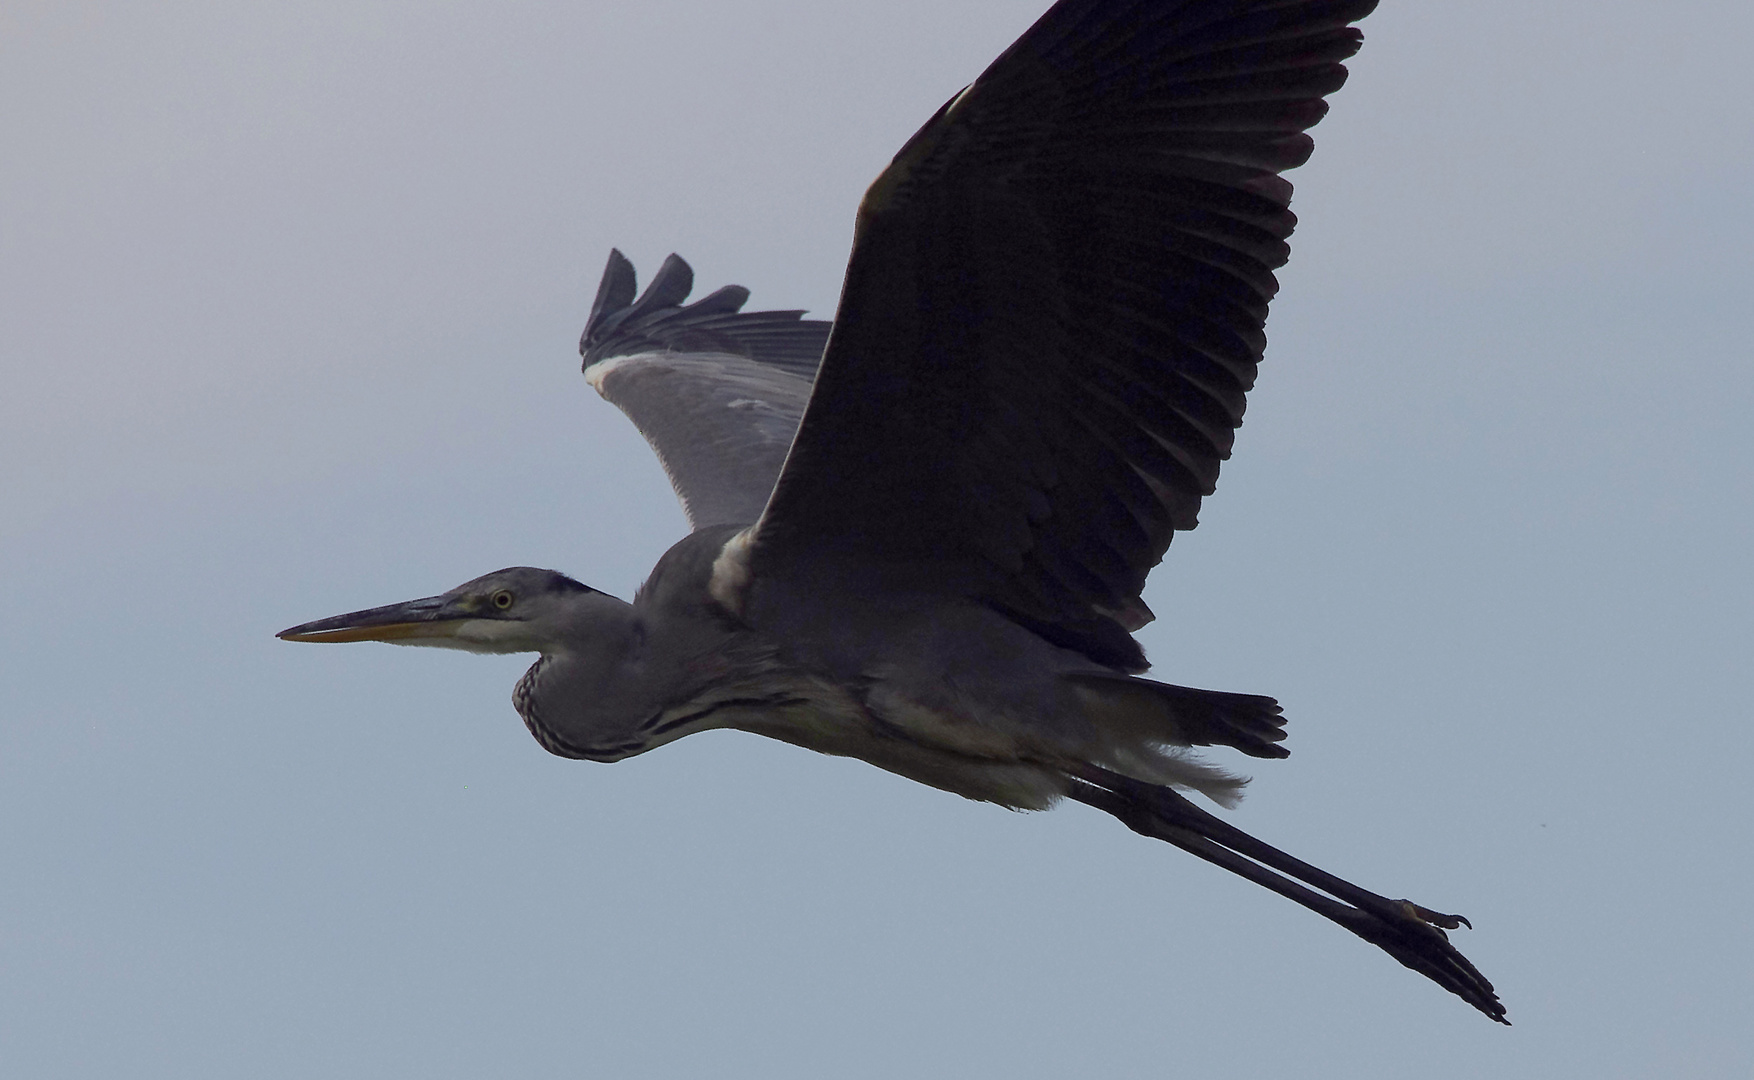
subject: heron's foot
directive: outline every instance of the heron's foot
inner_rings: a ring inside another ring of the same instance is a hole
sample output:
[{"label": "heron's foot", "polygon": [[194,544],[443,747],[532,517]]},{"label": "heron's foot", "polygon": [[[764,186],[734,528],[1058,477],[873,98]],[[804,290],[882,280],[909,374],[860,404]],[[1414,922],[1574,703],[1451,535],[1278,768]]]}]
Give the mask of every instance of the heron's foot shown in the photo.
[{"label": "heron's foot", "polygon": [[1403,965],[1422,974],[1466,1000],[1490,1018],[1508,1026],[1504,1007],[1490,982],[1449,941],[1445,930],[1469,926],[1463,917],[1441,914],[1404,900],[1393,902],[1394,914],[1386,917],[1382,912],[1351,908],[1330,916],[1357,935],[1378,946]]},{"label": "heron's foot", "polygon": [[1443,914],[1423,907],[1408,900],[1403,899],[1398,901],[1408,915],[1432,926],[1448,930],[1454,930],[1462,928],[1472,929],[1471,922],[1463,916]]}]

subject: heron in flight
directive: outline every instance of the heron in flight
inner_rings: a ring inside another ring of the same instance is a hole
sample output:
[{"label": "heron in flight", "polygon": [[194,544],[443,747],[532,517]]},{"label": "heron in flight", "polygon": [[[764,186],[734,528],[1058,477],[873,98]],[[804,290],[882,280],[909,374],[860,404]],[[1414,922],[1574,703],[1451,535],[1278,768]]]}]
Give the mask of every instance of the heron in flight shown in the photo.
[{"label": "heron in flight", "polygon": [[1259,758],[1285,757],[1283,715],[1273,698],[1175,686],[1141,677],[1148,664],[1132,633],[1153,618],[1139,593],[1177,531],[1191,529],[1229,451],[1264,349],[1263,323],[1295,221],[1283,172],[1305,162],[1328,95],[1342,86],[1373,0],[1061,0],[908,141],[863,196],[839,307],[831,325],[790,311],[742,312],[749,292],[732,285],[689,304],[693,273],[673,254],[640,294],[631,263],[613,251],[580,342],[587,382],[628,414],[659,455],[693,530],[665,553],[630,604],[547,569],[505,568],[433,597],[308,622],[278,635],[299,642],[381,641],[540,657],[514,690],[515,707],[542,747],[564,757],[613,762],[705,729],[733,728],[865,762],[943,790],[1016,809],[1045,809],[1068,797],[1272,890],[1341,925],[1502,1023],[1505,1011],[1489,982],[1446,939],[1465,920],[1367,891],[1272,848],[1198,807],[1185,792],[1232,804],[1245,781],[1196,757],[1191,747],[1226,746]]}]

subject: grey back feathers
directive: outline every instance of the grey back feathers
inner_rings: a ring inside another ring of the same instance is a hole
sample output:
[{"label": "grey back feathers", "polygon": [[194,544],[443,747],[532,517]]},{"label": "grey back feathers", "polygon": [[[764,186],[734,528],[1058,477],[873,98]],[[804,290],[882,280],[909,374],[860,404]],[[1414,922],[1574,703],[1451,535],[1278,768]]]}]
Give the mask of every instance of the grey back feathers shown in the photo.
[{"label": "grey back feathers", "polygon": [[580,345],[586,377],[602,396],[626,413],[657,453],[693,528],[754,522],[767,502],[803,413],[832,323],[802,319],[800,311],[741,312],[750,294],[741,286],[726,286],[691,304],[683,304],[692,289],[692,269],[672,253],[640,296],[632,264],[616,249],[611,254]]}]

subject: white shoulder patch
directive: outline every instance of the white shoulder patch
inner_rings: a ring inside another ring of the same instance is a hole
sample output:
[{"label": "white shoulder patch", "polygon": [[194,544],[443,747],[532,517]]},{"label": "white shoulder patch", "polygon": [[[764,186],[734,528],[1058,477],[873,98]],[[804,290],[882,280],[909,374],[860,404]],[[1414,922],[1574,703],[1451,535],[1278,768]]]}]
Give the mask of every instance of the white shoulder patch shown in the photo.
[{"label": "white shoulder patch", "polygon": [[630,362],[637,362],[645,357],[641,354],[632,354],[613,357],[598,361],[587,367],[584,372],[585,380],[601,395],[608,396],[603,383],[614,371]]},{"label": "white shoulder patch", "polygon": [[727,541],[714,561],[708,587],[709,595],[723,608],[736,617],[742,618],[746,591],[752,577],[748,559],[755,525],[738,531]]}]

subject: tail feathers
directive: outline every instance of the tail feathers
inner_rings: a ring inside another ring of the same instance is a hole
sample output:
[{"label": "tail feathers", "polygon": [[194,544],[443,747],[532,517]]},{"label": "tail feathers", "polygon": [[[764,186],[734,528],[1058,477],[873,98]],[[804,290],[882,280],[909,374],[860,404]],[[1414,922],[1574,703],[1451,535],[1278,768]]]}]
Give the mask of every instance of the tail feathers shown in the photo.
[{"label": "tail feathers", "polygon": [[1090,717],[1117,735],[1135,737],[1173,746],[1224,745],[1259,758],[1284,758],[1290,752],[1278,744],[1286,738],[1285,720],[1278,702],[1270,697],[1188,688],[1120,674],[1080,673],[1068,677],[1083,692]]}]

